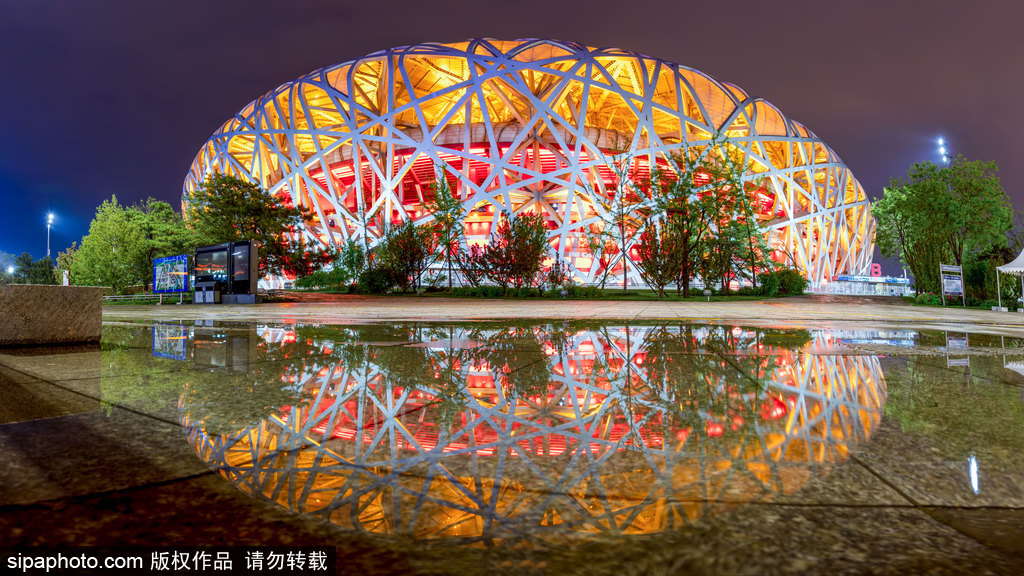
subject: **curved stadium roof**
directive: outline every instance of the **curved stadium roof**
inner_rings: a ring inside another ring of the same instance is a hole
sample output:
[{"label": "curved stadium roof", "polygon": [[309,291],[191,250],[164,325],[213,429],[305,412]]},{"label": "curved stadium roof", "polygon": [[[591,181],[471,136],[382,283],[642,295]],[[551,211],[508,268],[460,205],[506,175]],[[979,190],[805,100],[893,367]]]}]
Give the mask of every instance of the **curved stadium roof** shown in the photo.
[{"label": "curved stadium roof", "polygon": [[[602,272],[589,254],[583,234],[593,226],[609,221],[616,193],[649,174],[651,165],[677,171],[673,155],[698,152],[717,135],[743,156],[749,181],[757,182],[757,219],[766,226],[773,259],[795,265],[815,284],[841,273],[866,274],[872,258],[874,225],[864,190],[836,154],[820,138],[764,100],[688,67],[614,48],[595,48],[562,41],[477,39],[453,44],[422,44],[389,49],[311,72],[256,99],[223,124],[200,149],[184,182],[183,200],[214,171],[253,180],[286,202],[311,208],[316,218],[294,234],[325,248],[353,239],[374,245],[388,224],[403,221],[428,222],[431,185],[442,171],[466,209],[467,244],[483,244],[493,232],[498,213],[541,212],[548,223],[552,255],[562,256],[578,280],[596,282]],[[621,279],[623,261],[611,261],[609,284]],[[640,281],[630,258],[629,280]],[[615,167],[628,164],[623,183]]]}]

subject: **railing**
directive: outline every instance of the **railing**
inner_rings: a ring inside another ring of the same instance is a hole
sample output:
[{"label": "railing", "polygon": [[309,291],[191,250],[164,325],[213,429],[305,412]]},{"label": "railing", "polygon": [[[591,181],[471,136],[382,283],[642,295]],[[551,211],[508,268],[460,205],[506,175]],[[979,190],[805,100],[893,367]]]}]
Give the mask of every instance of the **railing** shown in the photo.
[{"label": "railing", "polygon": [[156,301],[159,304],[169,303],[167,304],[191,303],[193,299],[190,292],[187,296],[183,293],[173,294],[150,294],[145,293],[141,294],[113,295],[103,296],[103,302],[128,301],[132,302],[143,301]]}]

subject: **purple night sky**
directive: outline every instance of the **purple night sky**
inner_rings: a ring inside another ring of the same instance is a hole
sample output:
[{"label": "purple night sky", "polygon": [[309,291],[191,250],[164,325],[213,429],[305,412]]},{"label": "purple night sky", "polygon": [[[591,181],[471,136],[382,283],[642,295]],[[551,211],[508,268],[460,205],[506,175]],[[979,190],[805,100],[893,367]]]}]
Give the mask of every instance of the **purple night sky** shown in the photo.
[{"label": "purple night sky", "polygon": [[[688,65],[766,99],[822,137],[840,156],[872,197],[878,197],[890,177],[904,175],[912,162],[939,160],[935,139],[944,135],[955,154],[999,163],[1001,180],[1015,206],[1024,207],[1024,172],[1014,134],[1024,123],[1024,108],[1016,100],[1024,91],[1024,35],[1019,31],[1024,5],[1016,2],[892,1],[662,2],[632,1],[543,2],[457,1],[365,2],[353,8],[341,1],[179,1],[157,3],[115,0],[99,2],[35,0],[6,3],[0,25],[0,108],[6,112],[0,131],[0,192],[6,207],[0,214],[0,252],[46,256],[46,212],[56,213],[51,242],[53,255],[86,234],[97,205],[115,193],[123,205],[151,196],[178,205],[183,179],[198,148],[223,121],[261,94],[314,69],[390,47],[429,41],[454,42],[477,36],[507,39],[534,37],[571,40],[595,46],[613,46]],[[896,274],[899,266],[887,261],[883,271]]]}]

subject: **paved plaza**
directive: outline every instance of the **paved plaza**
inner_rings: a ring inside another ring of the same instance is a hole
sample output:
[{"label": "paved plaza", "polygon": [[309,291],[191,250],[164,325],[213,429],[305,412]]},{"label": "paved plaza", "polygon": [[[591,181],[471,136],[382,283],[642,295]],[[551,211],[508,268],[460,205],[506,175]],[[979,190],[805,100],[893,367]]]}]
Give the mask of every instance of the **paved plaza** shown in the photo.
[{"label": "paved plaza", "polygon": [[857,322],[920,326],[956,326],[987,331],[1024,334],[1024,314],[969,309],[953,306],[943,308],[907,305],[897,297],[806,296],[764,300],[716,302],[497,299],[309,294],[299,302],[262,304],[255,306],[165,305],[161,306],[109,306],[104,309],[104,320],[201,320],[335,324],[342,325],[355,322],[492,320],[498,319],[577,320],[597,319],[620,320],[746,321],[777,324],[792,322],[807,324]]},{"label": "paved plaza", "polygon": [[[897,299],[814,296],[743,302],[642,302],[472,299],[309,295],[296,302],[243,306],[179,305],[105,307],[102,347],[0,350],[0,540],[11,545],[264,546],[334,546],[339,574],[763,574],[767,573],[1024,574],[1024,367],[1024,314],[910,306]],[[454,396],[436,387],[445,366],[456,370]],[[658,381],[689,391],[668,403]],[[568,327],[563,320],[593,320]]]}]

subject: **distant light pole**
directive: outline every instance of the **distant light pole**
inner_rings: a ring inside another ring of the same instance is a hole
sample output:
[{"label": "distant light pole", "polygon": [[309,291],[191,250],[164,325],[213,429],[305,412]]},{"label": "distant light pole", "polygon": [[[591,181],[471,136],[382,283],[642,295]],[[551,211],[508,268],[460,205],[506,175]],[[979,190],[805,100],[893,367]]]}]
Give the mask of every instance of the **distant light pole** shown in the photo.
[{"label": "distant light pole", "polygon": [[47,217],[47,258],[49,258],[51,253],[50,250],[50,231],[54,217],[54,213],[50,212]]},{"label": "distant light pole", "polygon": [[942,137],[939,137],[937,142],[939,147],[938,150],[943,162],[948,164],[953,157],[947,152],[946,143]]}]

